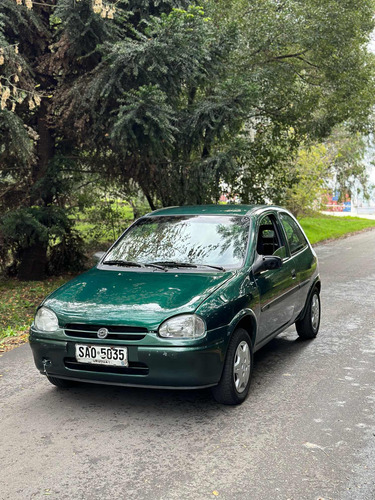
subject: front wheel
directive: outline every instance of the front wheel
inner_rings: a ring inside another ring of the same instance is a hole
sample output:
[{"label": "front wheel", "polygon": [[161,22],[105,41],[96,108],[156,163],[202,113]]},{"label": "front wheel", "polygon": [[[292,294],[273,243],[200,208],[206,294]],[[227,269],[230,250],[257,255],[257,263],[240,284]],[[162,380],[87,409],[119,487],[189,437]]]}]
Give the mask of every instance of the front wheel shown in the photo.
[{"label": "front wheel", "polygon": [[230,340],[224,365],[222,376],[218,385],[212,389],[213,395],[217,402],[228,405],[234,405],[241,404],[246,398],[248,394],[253,366],[253,352],[251,339],[247,331],[239,327],[233,334]]},{"label": "front wheel", "polygon": [[310,339],[315,338],[319,330],[320,323],[321,309],[319,291],[315,289],[308,300],[309,300],[304,317],[296,322],[296,329],[298,334],[300,338],[305,339]]}]

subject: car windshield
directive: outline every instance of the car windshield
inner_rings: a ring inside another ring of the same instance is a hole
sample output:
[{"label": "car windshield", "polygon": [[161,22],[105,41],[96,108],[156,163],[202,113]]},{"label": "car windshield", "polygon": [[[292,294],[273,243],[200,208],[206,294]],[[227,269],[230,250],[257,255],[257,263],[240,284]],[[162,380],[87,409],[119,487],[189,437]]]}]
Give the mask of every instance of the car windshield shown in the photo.
[{"label": "car windshield", "polygon": [[125,233],[108,254],[103,264],[119,264],[123,263],[129,265],[146,264],[158,264],[162,266],[181,267],[210,266],[216,266],[220,268],[239,268],[242,264],[246,253],[250,222],[248,217],[229,216],[184,215],[186,216],[153,216],[140,219]]}]

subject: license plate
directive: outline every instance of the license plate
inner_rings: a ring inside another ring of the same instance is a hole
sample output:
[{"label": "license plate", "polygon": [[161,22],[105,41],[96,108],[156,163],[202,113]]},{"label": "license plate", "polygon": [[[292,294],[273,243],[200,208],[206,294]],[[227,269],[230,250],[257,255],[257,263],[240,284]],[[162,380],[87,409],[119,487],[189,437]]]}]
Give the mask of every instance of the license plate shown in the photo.
[{"label": "license plate", "polygon": [[83,363],[126,367],[128,364],[127,347],[101,346],[76,344],[75,347],[76,361]]}]

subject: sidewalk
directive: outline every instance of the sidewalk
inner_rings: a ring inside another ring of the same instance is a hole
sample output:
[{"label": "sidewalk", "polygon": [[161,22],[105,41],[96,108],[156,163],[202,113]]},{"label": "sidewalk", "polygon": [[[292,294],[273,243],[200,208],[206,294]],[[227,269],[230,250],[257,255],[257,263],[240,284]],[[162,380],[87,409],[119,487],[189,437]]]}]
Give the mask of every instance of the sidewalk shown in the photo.
[{"label": "sidewalk", "polygon": [[357,211],[349,212],[340,212],[322,211],[321,213],[325,215],[343,217],[358,217],[364,219],[366,219],[375,220],[375,213],[371,214],[367,213],[358,213]]}]

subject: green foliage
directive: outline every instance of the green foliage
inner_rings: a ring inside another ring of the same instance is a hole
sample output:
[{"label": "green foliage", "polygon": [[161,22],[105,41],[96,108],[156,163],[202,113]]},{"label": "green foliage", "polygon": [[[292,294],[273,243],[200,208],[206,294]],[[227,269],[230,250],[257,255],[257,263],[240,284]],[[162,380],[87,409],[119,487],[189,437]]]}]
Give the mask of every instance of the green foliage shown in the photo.
[{"label": "green foliage", "polygon": [[149,205],[137,186],[128,185],[126,191],[121,187],[100,179],[97,175],[93,176],[87,175],[86,179],[91,181],[76,186],[72,191],[76,204],[70,211],[69,218],[74,225],[74,229],[78,231],[84,240],[87,254],[92,254],[93,251],[106,249],[135,219],[150,211]]},{"label": "green foliage", "polygon": [[346,195],[351,196],[354,185],[359,183],[366,192],[367,174],[364,159],[366,143],[359,133],[351,133],[344,127],[336,127],[326,141],[310,145],[301,145],[293,163],[288,162],[288,184],[277,198],[277,202],[286,206],[297,216],[321,209],[324,202],[329,192],[338,192],[343,199]]},{"label": "green foliage", "polygon": [[85,250],[84,241],[81,235],[76,230],[69,230],[64,233],[59,242],[49,248],[48,270],[48,274],[53,275],[60,275],[66,272],[78,272],[85,268],[87,261],[84,251]]},{"label": "green foliage", "polygon": [[[241,127],[241,96],[245,95],[244,88],[239,89],[236,81],[226,81],[224,69],[228,51],[234,44],[236,36],[235,30],[224,28],[218,30],[200,7],[192,5],[185,9],[174,9],[157,17],[151,16],[137,25],[135,34],[103,47],[103,62],[97,66],[96,78],[89,83],[84,79],[69,91],[61,107],[61,113],[70,121],[75,122],[82,141],[94,141],[97,148],[111,148],[112,153],[108,176],[120,177],[123,182],[133,181],[139,184],[149,201],[160,199],[163,204],[190,203],[209,201],[212,192],[218,197],[220,178],[225,168],[223,157],[228,158],[228,151],[223,140]],[[90,119],[83,123],[77,114],[82,112],[82,105]],[[85,87],[87,101],[82,104],[81,99]],[[226,151],[217,148],[217,137]],[[116,113],[111,112],[116,101]]]},{"label": "green foliage", "polygon": [[[17,272],[17,268],[30,269],[35,277],[43,273],[44,268],[51,270],[54,262],[60,270],[63,260],[69,270],[74,259],[75,270],[82,262],[82,246],[72,229],[67,210],[75,202],[72,191],[85,174],[86,166],[77,153],[78,143],[74,140],[67,140],[62,127],[54,123],[55,111],[54,102],[67,84],[71,86],[77,76],[91,70],[101,58],[95,47],[112,37],[112,27],[93,12],[89,1],[76,2],[68,0],[57,0],[55,9],[49,4],[38,3],[30,10],[11,0],[4,0],[0,6],[0,41],[4,56],[4,64],[0,66],[0,80],[3,90],[7,89],[7,99],[1,99],[5,106],[0,114],[0,239],[3,243],[1,250],[1,267],[11,263],[13,271]],[[34,263],[33,247],[37,258],[41,259],[39,271]],[[72,246],[72,256],[68,251],[68,241]]]},{"label": "green foliage", "polygon": [[337,124],[345,122],[348,129],[366,133],[374,128],[371,113],[374,96],[373,87],[374,55],[365,48],[373,28],[374,1],[370,0],[356,2],[332,0],[305,2],[294,0],[279,2],[272,0],[237,1],[217,0],[210,15],[218,22],[222,22],[223,12],[226,20],[238,23],[240,36],[238,44],[232,55],[235,74],[250,84],[248,98],[248,130],[251,136],[238,160],[240,174],[231,190],[246,200],[277,200],[277,192],[284,189],[289,182],[289,168],[294,165],[296,152],[301,143],[319,142],[329,136]]},{"label": "green foliage", "polygon": [[3,177],[11,172],[13,176],[17,177],[17,172],[15,175],[14,170],[17,166],[20,171],[23,167],[27,167],[33,159],[34,154],[33,147],[33,143],[29,134],[21,118],[7,109],[0,113],[0,161],[3,166],[0,171],[0,176]]},{"label": "green foliage", "polygon": [[133,221],[134,217],[132,208],[128,205],[114,200],[108,200],[99,199],[99,204],[97,201],[95,205],[88,206],[76,216],[81,221],[85,221],[79,223],[78,227],[87,244],[88,247],[92,247],[100,243],[104,243],[107,247],[119,237],[129,224]]},{"label": "green foliage", "polygon": [[[93,12],[91,0],[59,0],[57,4],[50,22],[54,26],[56,35],[55,36],[57,53],[61,61],[61,72],[60,81],[64,84],[65,77],[69,74],[71,82],[76,75],[82,73],[82,69],[87,70],[100,61],[100,54],[98,50],[98,46],[106,41],[113,39],[115,35],[115,27],[109,22]],[[65,66],[68,59],[70,66]]]},{"label": "green foliage", "polygon": [[229,17],[239,23],[241,36],[235,53],[239,62],[237,69],[258,84],[254,88],[254,105],[261,104],[258,111],[264,116],[269,116],[273,122],[292,125],[298,133],[307,133],[311,136],[327,135],[335,123],[350,120],[358,126],[368,126],[368,111],[363,101],[371,102],[372,75],[374,70],[374,55],[368,52],[366,45],[374,26],[373,12],[375,3],[371,0],[361,0],[357,2],[334,0],[315,0],[308,2],[289,0],[281,3],[274,0],[255,0],[250,3],[245,0],[228,1],[220,0],[216,3],[215,15],[219,19],[225,9]]},{"label": "green foliage", "polygon": [[328,151],[332,158],[330,171],[333,181],[334,191],[339,193],[342,200],[347,195],[351,196],[355,185],[359,183],[366,196],[368,178],[365,163],[365,155],[368,142],[361,134],[351,132],[342,127],[336,127],[326,143]]},{"label": "green foliage", "polygon": [[142,150],[142,156],[151,158],[166,154],[175,141],[174,133],[177,129],[173,126],[174,116],[174,110],[166,101],[166,95],[155,85],[145,85],[136,90],[131,90],[125,94],[125,97],[119,101],[120,105],[117,117],[111,135],[113,142],[119,144],[124,151],[131,150],[133,151]]},{"label": "green foliage", "polygon": [[[112,149],[112,164],[107,170],[109,176],[121,178],[121,182],[134,181],[139,184],[152,206],[159,200],[162,204],[203,203],[219,199],[222,181],[244,201],[277,200],[278,192],[288,185],[299,143],[326,137],[337,123],[346,121],[351,129],[366,130],[370,127],[369,112],[373,104],[372,79],[375,58],[364,47],[373,26],[371,11],[373,3],[365,0],[356,5],[347,3],[339,9],[337,1],[328,0],[307,4],[292,0],[280,4],[273,0],[249,2],[238,1],[205,2],[203,8],[192,3],[185,9],[179,8],[157,15],[152,14],[139,20],[129,15],[128,20],[135,28],[113,43],[102,44],[102,62],[96,66],[95,80],[78,79],[76,86],[68,91],[60,109],[68,121],[75,122],[82,141],[94,141],[97,148]],[[79,118],[82,113],[87,117],[84,122]],[[333,12],[336,25],[333,30]]]},{"label": "green foliage", "polygon": [[7,213],[2,219],[1,231],[6,242],[11,246],[15,245],[19,249],[24,249],[36,243],[48,244],[51,238],[54,239],[61,238],[71,225],[63,210],[56,207],[36,207],[23,208]]},{"label": "green foliage", "polygon": [[330,163],[330,158],[327,149],[323,144],[319,144],[306,149],[300,149],[293,167],[290,172],[291,176],[292,186],[287,188],[283,197],[284,204],[296,216],[300,216],[309,212],[317,211],[321,209],[324,195],[327,194],[328,188],[327,182],[329,177]]},{"label": "green foliage", "polygon": [[82,269],[84,262],[81,239],[72,229],[72,223],[63,209],[53,206],[42,207],[38,206],[29,207],[8,212],[1,220],[0,231],[2,238],[2,245],[0,251],[0,265],[4,270],[9,263],[10,251],[13,256],[11,272],[17,268],[25,250],[36,245],[50,250],[49,268],[51,273],[57,273],[67,270],[75,271]]},{"label": "green foliage", "polygon": [[[152,209],[159,205],[206,203],[218,200],[224,184],[234,198],[247,202],[280,201],[286,193],[296,206],[311,205],[311,201],[303,199],[302,192],[307,188],[312,198],[311,178],[319,179],[320,159],[314,157],[311,166],[300,149],[323,142],[343,122],[352,135],[372,129],[371,111],[375,102],[374,81],[374,57],[365,47],[374,28],[374,0],[313,0],[309,2],[268,0],[206,0],[201,3],[185,0],[119,0],[114,19],[104,18],[93,10],[91,0],[56,0],[47,4],[38,2],[31,11],[12,0],[3,0],[0,5],[0,46],[4,54],[4,64],[0,64],[0,81],[7,90],[0,116],[0,237],[7,246],[3,252],[8,260],[10,250],[21,267],[27,268],[25,245],[39,240],[52,260],[51,249],[65,238],[75,239],[65,221],[84,205],[82,186],[100,182],[114,187],[130,202],[140,190]],[[351,191],[353,177],[364,177],[360,159],[361,145],[344,147],[340,138],[340,157],[334,138],[324,145],[334,160],[329,169],[344,192]],[[65,217],[42,223],[38,214],[54,213],[52,207],[65,211]],[[103,211],[102,218],[108,217],[115,226],[115,214]],[[12,234],[9,221],[16,223]]]}]

